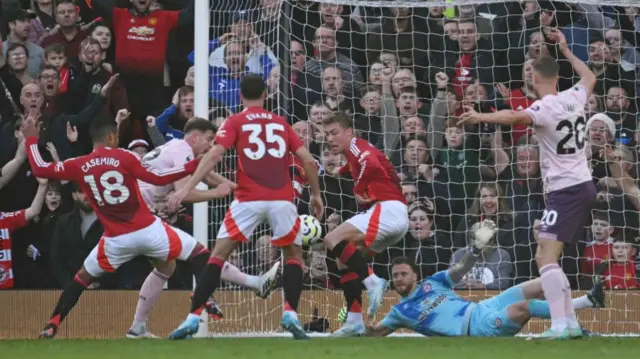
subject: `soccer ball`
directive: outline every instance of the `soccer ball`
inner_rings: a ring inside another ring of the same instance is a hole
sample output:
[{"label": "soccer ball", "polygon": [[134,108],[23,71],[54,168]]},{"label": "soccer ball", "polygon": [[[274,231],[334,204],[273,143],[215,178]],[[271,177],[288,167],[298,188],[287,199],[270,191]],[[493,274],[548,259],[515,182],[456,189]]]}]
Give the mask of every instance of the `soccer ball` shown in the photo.
[{"label": "soccer ball", "polygon": [[320,222],[314,217],[310,215],[302,215],[298,218],[300,218],[301,224],[302,242],[304,247],[308,247],[315,244],[321,239],[322,235],[322,227]]}]

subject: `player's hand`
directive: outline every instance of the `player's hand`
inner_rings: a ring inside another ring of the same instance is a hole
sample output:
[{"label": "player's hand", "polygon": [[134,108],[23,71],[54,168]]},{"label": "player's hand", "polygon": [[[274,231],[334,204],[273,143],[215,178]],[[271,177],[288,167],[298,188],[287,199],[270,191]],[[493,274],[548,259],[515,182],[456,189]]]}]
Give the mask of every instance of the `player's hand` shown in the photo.
[{"label": "player's hand", "polygon": [[474,231],[474,239],[475,237],[474,246],[479,250],[483,250],[491,245],[493,241],[495,234],[497,230],[496,225],[492,220],[484,219]]},{"label": "player's hand", "polygon": [[320,195],[311,195],[309,204],[310,210],[314,217],[320,221],[322,220],[324,213],[324,205],[322,199]]},{"label": "player's hand", "polygon": [[40,253],[36,247],[32,245],[29,245],[28,249],[27,247],[27,256],[31,258],[32,260],[36,260],[40,255]]},{"label": "player's hand", "polygon": [[550,40],[555,41],[559,47],[560,51],[564,51],[568,49],[567,41],[565,35],[560,30],[556,29],[551,29],[549,32],[548,36]]},{"label": "player's hand", "polygon": [[230,182],[221,182],[215,189],[216,197],[219,198],[223,198],[228,196],[233,192],[233,188],[230,184]]},{"label": "player's hand", "polygon": [[365,196],[361,196],[359,195],[354,193],[354,196],[359,204],[368,204],[372,202],[374,200],[364,195]]},{"label": "player's hand", "polygon": [[177,211],[181,204],[181,203],[186,196],[188,191],[187,192],[183,189],[176,191],[168,197],[167,203],[167,207],[170,212],[174,212]]},{"label": "player's hand", "polygon": [[460,121],[458,122],[458,126],[460,126],[468,124],[476,124],[480,122],[481,118],[479,113],[471,106],[467,105],[463,106],[465,112],[460,116]]},{"label": "player's hand", "polygon": [[119,76],[119,74],[115,74],[113,75],[112,75],[106,84],[101,87],[100,93],[103,97],[107,97],[111,88],[112,88]]}]

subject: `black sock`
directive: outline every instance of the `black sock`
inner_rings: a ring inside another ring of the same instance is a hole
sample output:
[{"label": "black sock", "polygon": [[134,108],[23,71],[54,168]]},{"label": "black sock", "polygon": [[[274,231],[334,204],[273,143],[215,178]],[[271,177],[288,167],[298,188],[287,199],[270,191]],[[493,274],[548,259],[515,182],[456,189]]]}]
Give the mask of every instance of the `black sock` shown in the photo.
[{"label": "black sock", "polygon": [[283,278],[282,278],[285,301],[285,310],[289,310],[297,312],[299,301],[301,294],[304,276],[300,260],[295,259],[293,260],[287,260],[283,268]]},{"label": "black sock", "polygon": [[199,315],[202,311],[206,302],[220,284],[220,280],[222,269],[225,262],[215,257],[209,259],[207,264],[197,280],[196,287],[191,302],[191,313]]},{"label": "black sock", "polygon": [[342,263],[348,267],[349,271],[354,272],[362,281],[369,276],[368,265],[364,258],[360,254],[355,246],[351,243],[345,240],[346,241],[342,241],[335,246],[333,250],[334,256],[339,259]]},{"label": "black sock", "polygon": [[203,272],[207,264],[208,260],[210,256],[210,251],[204,251],[192,257],[189,260],[190,267],[194,276],[199,277]]},{"label": "black sock", "polygon": [[52,314],[50,319],[49,324],[53,324],[57,326],[62,322],[77,303],[84,290],[86,289],[86,285],[81,283],[74,278],[65,288],[62,293]]},{"label": "black sock", "polygon": [[343,291],[347,306],[347,311],[354,313],[362,313],[362,284],[358,277],[354,272],[348,271],[344,271],[341,275],[341,283]]}]

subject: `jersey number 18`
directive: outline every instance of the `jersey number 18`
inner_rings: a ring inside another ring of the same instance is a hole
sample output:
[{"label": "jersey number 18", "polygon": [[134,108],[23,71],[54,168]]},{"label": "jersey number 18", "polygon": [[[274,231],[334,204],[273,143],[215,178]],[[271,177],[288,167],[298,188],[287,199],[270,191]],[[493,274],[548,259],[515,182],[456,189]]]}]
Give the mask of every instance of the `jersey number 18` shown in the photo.
[{"label": "jersey number 18", "polygon": [[[569,120],[560,121],[556,127],[556,131],[563,131],[568,130],[565,136],[557,143],[557,154],[562,155],[575,154],[576,148],[581,151],[584,147],[585,143],[585,133],[586,123],[584,117],[581,116],[573,123]],[[569,142],[574,138],[575,145]]]}]

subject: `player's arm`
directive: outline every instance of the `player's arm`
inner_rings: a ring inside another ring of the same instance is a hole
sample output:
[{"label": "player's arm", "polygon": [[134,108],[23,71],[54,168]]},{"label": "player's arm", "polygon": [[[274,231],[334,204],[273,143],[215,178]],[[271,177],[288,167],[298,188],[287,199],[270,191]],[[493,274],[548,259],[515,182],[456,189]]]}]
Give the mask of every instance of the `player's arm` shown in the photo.
[{"label": "player's arm", "polygon": [[223,183],[225,183],[229,184],[232,188],[236,188],[236,183],[215,172],[216,171],[211,171],[211,172],[207,174],[204,180],[205,183],[209,186],[215,187]]},{"label": "player's arm", "polygon": [[188,162],[184,165],[163,170],[145,168],[140,161],[134,155],[127,151],[121,150],[120,152],[124,161],[122,161],[127,167],[127,168],[135,177],[143,182],[158,186],[165,186],[183,178],[193,172],[198,164],[198,160],[196,159]]},{"label": "player's arm", "polygon": [[509,126],[522,125],[531,126],[533,123],[533,119],[526,110],[521,111],[507,110],[503,110],[492,113],[478,113],[471,107],[465,107],[466,112],[461,115],[461,124],[466,123],[474,124],[475,123],[486,123],[504,126]]},{"label": "player's arm", "polygon": [[310,187],[310,191],[312,196],[321,196],[321,191],[319,183],[317,163],[307,148],[301,145],[295,152],[296,156],[302,161],[302,166],[304,170]]},{"label": "player's arm", "polygon": [[202,181],[211,172],[212,172],[221,159],[223,155],[226,150],[225,147],[219,144],[217,144],[203,156],[195,171],[189,179],[182,188],[181,191],[189,191],[196,187],[196,185]]},{"label": "player's arm", "polygon": [[376,325],[377,326],[367,325],[366,328],[365,336],[372,337],[383,337],[387,336],[391,334],[396,330],[388,328],[381,322]]},{"label": "player's arm", "polygon": [[[226,182],[220,180],[216,178],[214,181],[218,187],[214,189],[204,190],[200,190],[196,188],[191,188],[182,201],[184,203],[197,203],[204,202],[218,198],[225,197],[230,194],[230,189],[236,187],[234,183],[225,179]],[[186,177],[174,183],[174,186],[177,192],[178,191],[184,188],[187,184],[190,178]],[[226,186],[219,186],[223,183],[228,183]],[[223,178],[225,177],[219,176]]]},{"label": "player's arm", "polygon": [[[445,272],[451,285],[460,282],[465,275],[469,272],[476,262],[477,258],[482,254],[482,251],[490,246],[494,239],[496,228],[495,223],[489,220],[483,220],[480,224],[474,225],[473,229],[474,243],[468,249],[463,258]],[[434,279],[442,282],[444,281],[438,278]],[[438,273],[432,277],[438,277]]]},{"label": "player's arm", "polygon": [[359,193],[364,193],[366,189],[374,178],[385,177],[386,175],[384,169],[376,157],[369,152],[365,150],[360,155],[358,160],[361,165],[360,169],[360,173],[358,174],[358,178],[353,178],[357,183],[354,189],[354,193],[361,194]]},{"label": "player's arm", "polygon": [[580,79],[577,85],[583,85],[587,90],[586,97],[583,102],[586,102],[588,97],[592,92],[597,80],[596,76],[590,69],[588,65],[574,55],[568,46],[564,34],[558,30],[552,30],[551,34],[551,38],[555,38],[561,52],[570,63]]},{"label": "player's arm", "polygon": [[343,166],[341,166],[334,170],[334,172],[329,174],[337,177],[346,176],[350,173],[350,166],[348,163]]},{"label": "player's arm", "polygon": [[39,151],[37,141],[38,141],[37,137],[27,137],[25,140],[28,158],[31,166],[32,174],[36,177],[51,179],[64,180],[71,181],[75,180],[75,171],[73,171],[73,159],[66,160],[62,162],[53,163],[44,161]]}]

